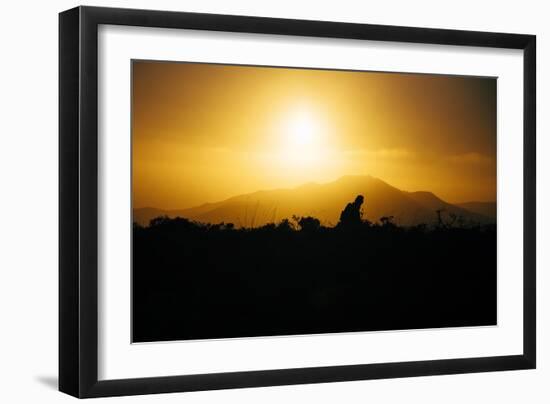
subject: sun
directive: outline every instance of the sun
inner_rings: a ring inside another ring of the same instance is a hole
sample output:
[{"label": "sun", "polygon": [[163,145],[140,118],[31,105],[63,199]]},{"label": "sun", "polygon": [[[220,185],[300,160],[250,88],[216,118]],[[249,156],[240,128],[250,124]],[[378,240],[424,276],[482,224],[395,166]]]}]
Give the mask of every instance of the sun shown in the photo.
[{"label": "sun", "polygon": [[323,164],[326,146],[326,130],[322,115],[311,106],[307,107],[302,106],[288,111],[283,115],[279,135],[281,140],[279,154],[281,163],[288,169],[312,169]]},{"label": "sun", "polygon": [[301,112],[292,115],[288,121],[286,130],[290,146],[302,148],[313,145],[318,140],[319,132],[318,122],[308,113]]}]

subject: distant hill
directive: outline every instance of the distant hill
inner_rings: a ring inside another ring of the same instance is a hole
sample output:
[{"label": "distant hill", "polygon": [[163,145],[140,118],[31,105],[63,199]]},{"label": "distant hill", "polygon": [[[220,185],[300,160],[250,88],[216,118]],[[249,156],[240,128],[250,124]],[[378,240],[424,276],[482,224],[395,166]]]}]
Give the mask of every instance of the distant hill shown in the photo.
[{"label": "distant hill", "polygon": [[233,197],[223,201],[205,204],[193,208],[177,210],[164,210],[152,208],[134,209],[134,221],[143,225],[147,225],[152,218],[165,215],[171,217],[179,216],[205,223],[233,223],[237,227],[256,227],[269,223],[278,222],[285,218],[290,218],[294,215],[301,216],[313,216],[321,220],[324,226],[333,226],[337,224],[341,212],[348,202],[352,202],[359,193],[366,198],[363,207],[364,218],[376,223],[383,216],[394,216],[395,223],[406,226],[423,223],[430,224],[437,220],[436,210],[443,209],[445,214],[451,213],[461,217],[468,222],[489,223],[495,220],[489,215],[445,202],[431,192],[408,192],[402,191],[376,178],[369,176],[345,176],[333,182],[322,184],[310,183],[291,189],[266,190]]},{"label": "distant hill", "polygon": [[497,209],[496,202],[467,202],[465,203],[456,204],[456,205],[469,211],[472,212],[487,216],[496,221]]}]

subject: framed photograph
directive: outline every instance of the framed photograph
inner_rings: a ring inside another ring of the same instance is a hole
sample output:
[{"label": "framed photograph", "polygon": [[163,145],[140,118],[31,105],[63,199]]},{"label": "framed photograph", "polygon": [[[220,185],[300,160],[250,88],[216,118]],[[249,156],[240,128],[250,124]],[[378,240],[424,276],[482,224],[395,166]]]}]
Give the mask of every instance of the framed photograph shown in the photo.
[{"label": "framed photograph", "polygon": [[60,255],[59,390],[79,398],[524,369],[536,368],[535,317],[535,36],[527,35],[173,12],[80,7],[60,13]]}]

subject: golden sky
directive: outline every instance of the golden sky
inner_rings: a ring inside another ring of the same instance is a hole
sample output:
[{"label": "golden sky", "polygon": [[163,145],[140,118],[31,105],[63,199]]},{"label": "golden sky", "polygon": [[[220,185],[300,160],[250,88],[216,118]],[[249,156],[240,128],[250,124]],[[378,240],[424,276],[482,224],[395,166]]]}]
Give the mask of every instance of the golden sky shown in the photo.
[{"label": "golden sky", "polygon": [[133,198],[134,208],[151,207],[167,209],[186,208],[259,190],[294,187],[309,182],[330,182],[344,175],[373,175],[400,189],[408,191],[429,190],[448,202],[496,201],[496,79],[449,76],[258,67],[206,64],[134,61],[132,94]]}]

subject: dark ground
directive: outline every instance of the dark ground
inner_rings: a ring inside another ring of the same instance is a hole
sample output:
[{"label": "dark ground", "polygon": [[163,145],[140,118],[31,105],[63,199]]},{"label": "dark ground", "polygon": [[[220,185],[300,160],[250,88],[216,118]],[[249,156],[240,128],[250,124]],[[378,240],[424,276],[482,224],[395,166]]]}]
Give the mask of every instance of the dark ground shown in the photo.
[{"label": "dark ground", "polygon": [[361,331],[496,325],[496,226],[419,226],[412,228],[397,227],[389,221],[376,225],[364,223],[353,226],[322,227],[312,217],[294,225],[289,222],[252,229],[237,229],[223,225],[202,225],[183,219],[157,218],[147,227],[134,226],[133,234],[133,342],[263,336]]}]

